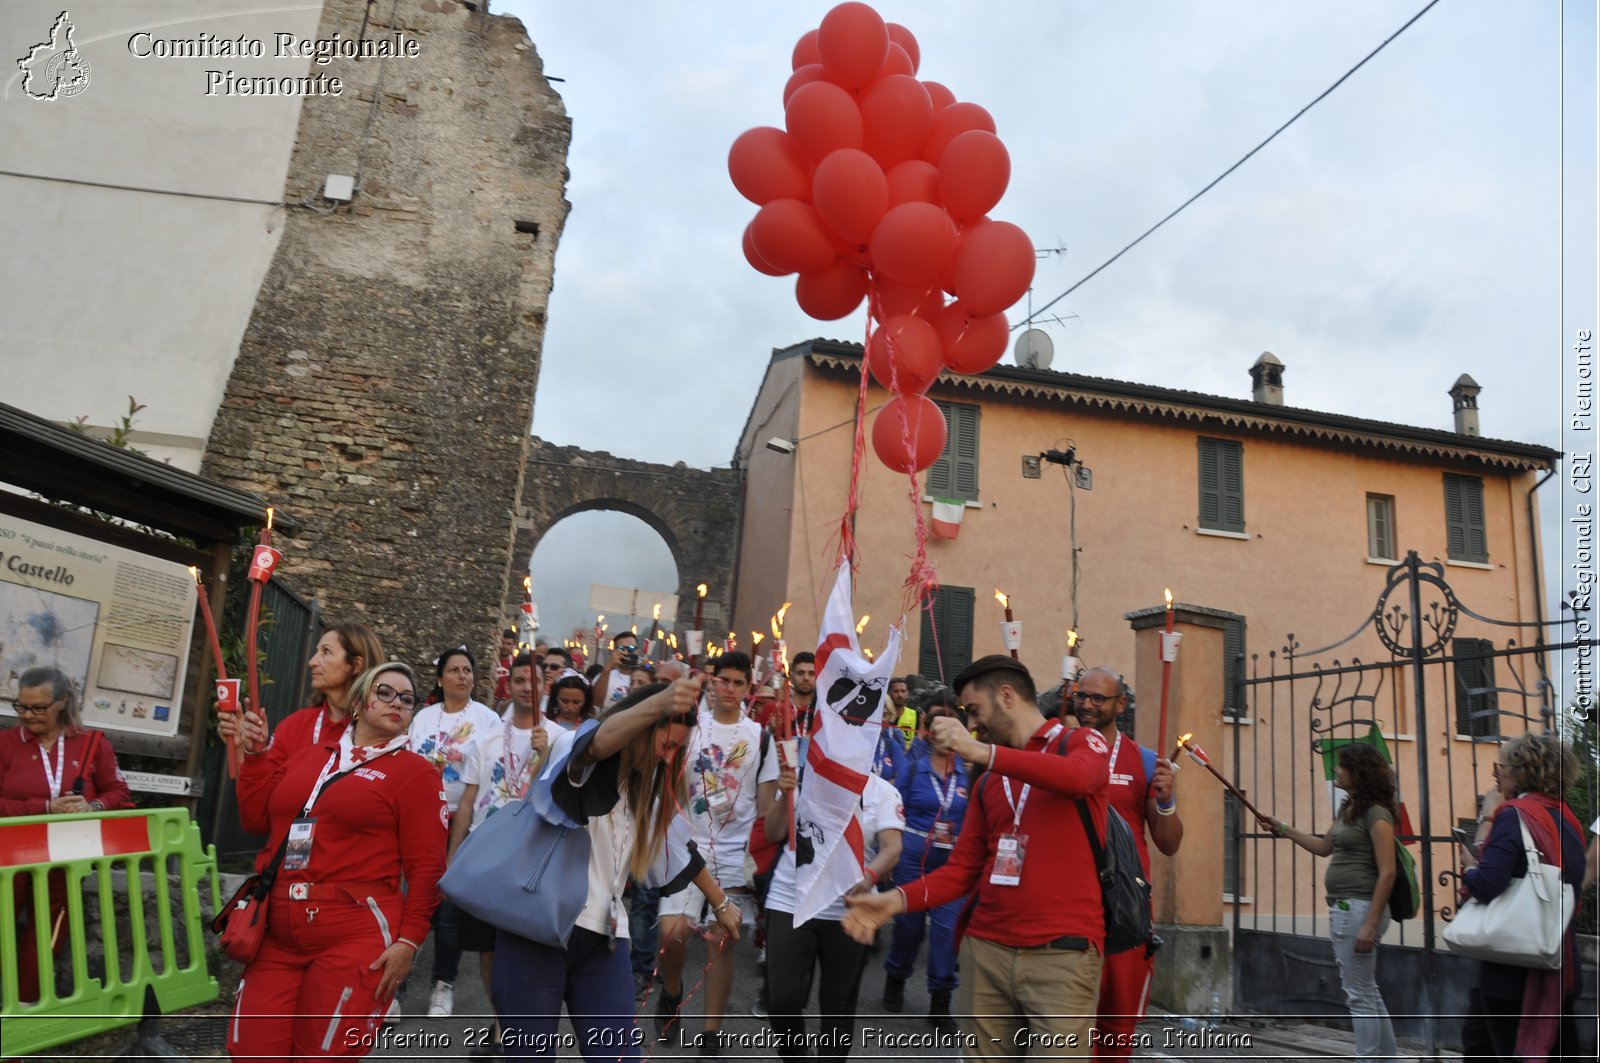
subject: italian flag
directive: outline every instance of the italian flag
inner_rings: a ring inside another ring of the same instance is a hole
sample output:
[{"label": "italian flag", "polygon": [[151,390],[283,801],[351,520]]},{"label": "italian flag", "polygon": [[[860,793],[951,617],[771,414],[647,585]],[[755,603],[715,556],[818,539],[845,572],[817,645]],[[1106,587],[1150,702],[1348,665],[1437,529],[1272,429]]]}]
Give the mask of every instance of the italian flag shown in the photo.
[{"label": "italian flag", "polygon": [[961,500],[934,497],[932,501],[932,513],[931,532],[934,537],[953,540],[957,538],[965,510],[965,503]]}]

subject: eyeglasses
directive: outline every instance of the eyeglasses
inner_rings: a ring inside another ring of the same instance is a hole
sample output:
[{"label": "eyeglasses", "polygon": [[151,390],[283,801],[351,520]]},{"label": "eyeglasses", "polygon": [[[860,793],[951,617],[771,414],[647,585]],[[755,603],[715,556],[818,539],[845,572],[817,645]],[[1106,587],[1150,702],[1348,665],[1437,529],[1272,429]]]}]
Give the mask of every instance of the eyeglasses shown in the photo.
[{"label": "eyeglasses", "polygon": [[1107,703],[1116,701],[1120,698],[1120,694],[1107,695],[1086,693],[1080,691],[1072,693],[1072,700],[1079,704],[1089,704],[1098,709]]},{"label": "eyeglasses", "polygon": [[413,711],[417,702],[414,694],[407,692],[403,693],[386,684],[378,684],[374,690],[374,696],[380,701],[386,704],[398,704],[404,711]]},{"label": "eyeglasses", "polygon": [[18,715],[41,716],[48,714],[51,709],[61,702],[59,698],[41,706],[25,705],[19,702],[14,702],[14,710]]},{"label": "eyeglasses", "polygon": [[566,667],[564,662],[557,661],[545,663],[541,666],[544,671],[560,671]]},{"label": "eyeglasses", "polygon": [[726,678],[721,676],[713,676],[712,681],[719,686],[733,688],[749,686],[749,680],[743,677]]}]

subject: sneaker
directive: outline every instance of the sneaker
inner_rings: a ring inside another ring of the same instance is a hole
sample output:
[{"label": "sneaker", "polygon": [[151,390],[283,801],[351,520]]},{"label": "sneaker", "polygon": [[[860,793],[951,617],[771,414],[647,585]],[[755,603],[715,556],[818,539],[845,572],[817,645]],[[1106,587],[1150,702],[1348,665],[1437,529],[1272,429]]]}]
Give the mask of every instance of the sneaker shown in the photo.
[{"label": "sneaker", "polygon": [[656,1035],[658,1043],[666,1043],[670,1038],[669,1028],[679,1020],[678,1011],[682,1003],[682,997],[669,995],[663,987],[659,992],[655,1016]]},{"label": "sneaker", "polygon": [[452,983],[441,980],[436,982],[431,994],[428,1010],[429,1018],[446,1017],[453,1015],[453,1006],[454,1000]]},{"label": "sneaker", "polygon": [[885,1012],[900,1014],[904,1007],[904,1000],[905,980],[888,975],[885,980],[882,1004]]},{"label": "sneaker", "polygon": [[392,999],[381,1021],[383,1025],[397,1025],[401,1021],[402,1015],[402,1011],[398,993]]},{"label": "sneaker", "polygon": [[759,992],[757,999],[751,1006],[751,1014],[758,1018],[765,1019],[769,1018],[768,997],[766,985],[763,983]]}]

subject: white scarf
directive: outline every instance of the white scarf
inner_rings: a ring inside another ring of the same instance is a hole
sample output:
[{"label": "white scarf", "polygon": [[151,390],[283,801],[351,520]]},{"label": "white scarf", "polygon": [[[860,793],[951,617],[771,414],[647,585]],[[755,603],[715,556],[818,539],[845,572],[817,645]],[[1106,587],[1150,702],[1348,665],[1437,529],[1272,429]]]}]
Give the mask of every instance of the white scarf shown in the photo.
[{"label": "white scarf", "polygon": [[381,746],[370,746],[356,747],[353,743],[354,726],[346,728],[339,742],[335,772],[344,772],[383,756],[409,747],[409,734],[404,731]]}]

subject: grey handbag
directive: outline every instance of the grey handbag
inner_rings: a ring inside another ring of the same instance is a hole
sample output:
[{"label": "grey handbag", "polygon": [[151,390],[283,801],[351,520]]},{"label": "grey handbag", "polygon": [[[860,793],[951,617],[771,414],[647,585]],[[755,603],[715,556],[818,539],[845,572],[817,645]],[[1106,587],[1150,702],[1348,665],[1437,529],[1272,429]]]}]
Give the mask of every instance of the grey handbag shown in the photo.
[{"label": "grey handbag", "polygon": [[553,802],[550,787],[564,771],[577,737],[597,726],[590,720],[561,751],[554,751],[523,800],[504,806],[473,830],[459,847],[438,885],[443,893],[461,909],[488,924],[546,946],[563,949],[588,898],[591,839],[586,823],[572,820]]}]

